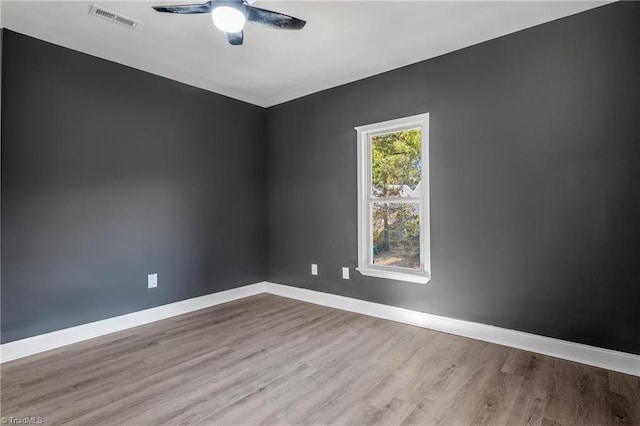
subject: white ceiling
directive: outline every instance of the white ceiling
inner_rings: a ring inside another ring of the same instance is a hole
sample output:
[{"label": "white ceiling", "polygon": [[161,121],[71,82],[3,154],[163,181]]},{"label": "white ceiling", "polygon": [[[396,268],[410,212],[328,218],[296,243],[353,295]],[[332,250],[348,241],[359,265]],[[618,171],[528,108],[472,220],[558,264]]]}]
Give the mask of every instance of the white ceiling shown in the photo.
[{"label": "white ceiling", "polygon": [[[205,2],[200,0],[112,1],[1,1],[1,22],[5,28],[63,46],[261,106],[269,106],[436,56],[526,28],[602,5],[607,1],[549,1],[545,2],[501,1],[494,2],[398,1],[258,1],[256,6],[281,12],[307,20],[307,25],[302,31],[278,31],[246,25],[244,45],[235,47],[228,44],[223,34],[214,27],[209,15],[175,15],[156,13],[150,5]],[[134,31],[87,14],[92,3],[141,21]]]}]

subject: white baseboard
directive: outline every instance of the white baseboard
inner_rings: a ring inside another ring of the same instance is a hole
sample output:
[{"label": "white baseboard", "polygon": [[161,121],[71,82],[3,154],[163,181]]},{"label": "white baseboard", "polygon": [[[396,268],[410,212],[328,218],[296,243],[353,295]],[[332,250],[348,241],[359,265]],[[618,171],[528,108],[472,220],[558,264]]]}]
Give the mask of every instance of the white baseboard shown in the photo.
[{"label": "white baseboard", "polygon": [[2,363],[85,340],[101,336],[156,321],[254,295],[264,293],[265,283],[261,282],[210,294],[123,315],[60,330],[7,343],[0,345],[0,359]]},{"label": "white baseboard", "polygon": [[640,376],[640,355],[631,354],[483,324],[454,319],[382,304],[294,287],[267,282],[261,282],[128,314],[36,336],[0,345],[0,362],[6,362],[52,349],[201,309],[265,292],[284,297],[403,323],[538,353],[633,375]]},{"label": "white baseboard", "polygon": [[392,306],[289,286],[267,282],[264,289],[267,293],[325,306],[381,318],[466,337],[525,350],[633,375],[640,376],[640,355],[631,354],[562,340],[483,324],[448,318]]}]

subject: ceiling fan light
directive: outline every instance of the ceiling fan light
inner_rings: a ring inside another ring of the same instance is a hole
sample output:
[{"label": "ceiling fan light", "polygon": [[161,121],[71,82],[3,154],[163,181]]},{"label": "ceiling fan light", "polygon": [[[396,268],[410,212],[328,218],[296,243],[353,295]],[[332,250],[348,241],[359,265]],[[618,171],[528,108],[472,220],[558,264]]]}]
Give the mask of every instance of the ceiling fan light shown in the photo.
[{"label": "ceiling fan light", "polygon": [[237,33],[243,29],[246,19],[244,14],[236,8],[228,6],[219,6],[214,8],[211,14],[215,26],[222,31],[228,33]]}]

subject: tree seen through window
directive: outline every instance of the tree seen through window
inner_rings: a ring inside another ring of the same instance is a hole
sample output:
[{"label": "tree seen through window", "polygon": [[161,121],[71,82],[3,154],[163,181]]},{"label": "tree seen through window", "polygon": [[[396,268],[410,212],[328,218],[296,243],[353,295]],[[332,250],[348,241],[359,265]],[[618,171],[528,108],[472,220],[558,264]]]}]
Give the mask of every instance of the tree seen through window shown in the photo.
[{"label": "tree seen through window", "polygon": [[421,196],[422,165],[421,160],[421,130],[417,128],[379,135],[371,136],[371,196],[381,201],[373,201],[372,210],[373,264],[380,265],[420,269],[420,204],[414,200]]}]

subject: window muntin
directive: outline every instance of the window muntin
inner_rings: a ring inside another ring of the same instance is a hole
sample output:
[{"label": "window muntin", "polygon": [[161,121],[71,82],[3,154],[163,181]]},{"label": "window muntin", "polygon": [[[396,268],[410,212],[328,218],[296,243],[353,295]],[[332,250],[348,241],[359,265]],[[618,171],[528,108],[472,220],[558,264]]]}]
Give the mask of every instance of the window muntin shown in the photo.
[{"label": "window muntin", "polygon": [[423,283],[430,279],[430,269],[428,229],[428,113],[416,116],[358,127],[358,133],[359,245],[359,265],[357,269],[364,275]]}]

